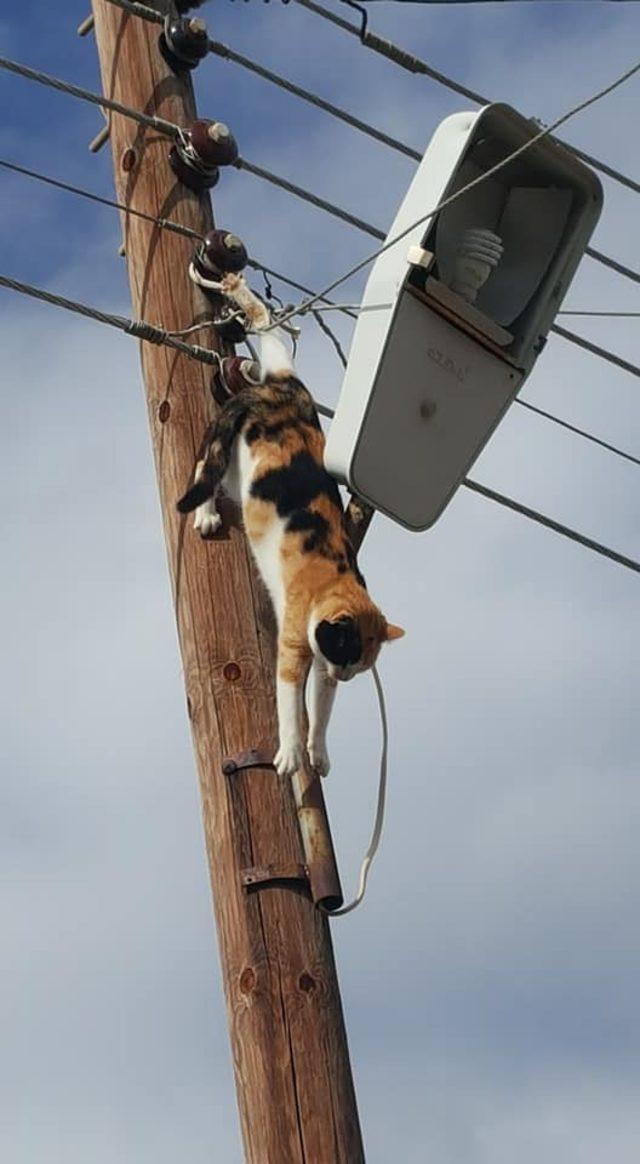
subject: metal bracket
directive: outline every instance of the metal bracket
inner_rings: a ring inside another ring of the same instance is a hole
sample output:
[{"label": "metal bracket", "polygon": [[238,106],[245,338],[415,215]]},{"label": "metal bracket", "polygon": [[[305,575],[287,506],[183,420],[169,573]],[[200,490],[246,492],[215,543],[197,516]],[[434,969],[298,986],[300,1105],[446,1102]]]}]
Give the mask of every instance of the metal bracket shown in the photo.
[{"label": "metal bracket", "polygon": [[274,863],[269,865],[249,867],[241,871],[241,880],[244,887],[247,891],[255,891],[270,886],[309,890],[309,877],[307,867],[301,864],[295,863],[284,864],[280,865]]},{"label": "metal bracket", "polygon": [[222,770],[225,775],[230,776],[235,775],[244,770],[259,768],[274,768],[272,753],[262,748],[253,748],[236,756],[227,758],[222,762]]}]

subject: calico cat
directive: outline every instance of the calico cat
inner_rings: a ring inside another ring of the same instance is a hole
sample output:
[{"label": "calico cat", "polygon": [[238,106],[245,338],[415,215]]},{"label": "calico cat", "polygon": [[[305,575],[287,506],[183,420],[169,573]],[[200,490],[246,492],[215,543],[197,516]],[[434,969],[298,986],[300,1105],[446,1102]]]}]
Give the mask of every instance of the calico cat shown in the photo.
[{"label": "calico cat", "polygon": [[[311,766],[318,775],[327,775],[330,765],[326,743],[326,732],[338,681],[346,680],[374,665],[382,643],[401,637],[405,631],[388,623],[369,596],[344,524],[344,511],[337,484],[323,466],[324,438],[312,396],[295,374],[284,346],[273,332],[263,334],[261,349],[262,384],[248,387],[229,399],[206,434],[193,485],[177,505],[182,514],[196,509],[195,525],[203,537],[210,537],[221,522],[214,502],[219,487],[241,506],[246,534],[274,607],[278,626],[277,701],[280,745],[274,762],[280,775],[291,775],[303,765],[304,749],[302,735],[304,690],[308,678],[308,755]],[[225,286],[259,328],[265,306],[254,300],[240,276],[226,276]]]}]

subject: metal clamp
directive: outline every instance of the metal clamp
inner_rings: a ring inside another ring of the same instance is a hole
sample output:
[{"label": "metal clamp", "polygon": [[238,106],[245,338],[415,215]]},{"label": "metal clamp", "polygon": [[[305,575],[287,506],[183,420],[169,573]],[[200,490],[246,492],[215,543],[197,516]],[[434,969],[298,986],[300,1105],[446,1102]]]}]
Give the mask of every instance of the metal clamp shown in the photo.
[{"label": "metal clamp", "polygon": [[259,768],[274,768],[272,753],[262,748],[255,748],[241,753],[234,757],[230,757],[225,759],[222,764],[222,770],[224,775],[231,776],[245,770]]},{"label": "metal clamp", "polygon": [[310,893],[308,869],[305,865],[297,863],[280,864],[272,863],[267,865],[245,868],[241,873],[241,880],[244,887],[249,893],[267,887],[278,887],[295,889]]}]

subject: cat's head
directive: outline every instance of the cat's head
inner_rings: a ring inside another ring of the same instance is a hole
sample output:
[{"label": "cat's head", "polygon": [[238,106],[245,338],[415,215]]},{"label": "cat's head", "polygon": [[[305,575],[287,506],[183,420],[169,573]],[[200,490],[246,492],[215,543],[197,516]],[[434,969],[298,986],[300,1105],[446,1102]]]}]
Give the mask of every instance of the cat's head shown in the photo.
[{"label": "cat's head", "polygon": [[334,680],[346,681],[371,667],[376,661],[382,644],[402,637],[405,633],[403,629],[388,622],[376,606],[371,602],[362,609],[352,610],[343,608],[335,610],[321,610],[321,616],[313,627],[311,645],[314,652],[325,660],[330,677]]}]

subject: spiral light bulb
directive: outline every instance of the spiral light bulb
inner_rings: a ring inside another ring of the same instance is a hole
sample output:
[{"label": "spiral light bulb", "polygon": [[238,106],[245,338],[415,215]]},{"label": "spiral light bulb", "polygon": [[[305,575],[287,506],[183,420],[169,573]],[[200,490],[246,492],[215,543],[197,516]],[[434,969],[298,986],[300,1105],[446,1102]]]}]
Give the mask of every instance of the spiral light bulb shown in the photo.
[{"label": "spiral light bulb", "polygon": [[454,276],[450,288],[469,303],[474,303],[480,290],[499,263],[504,251],[502,240],[490,230],[483,228],[469,228],[464,233],[456,250]]}]

